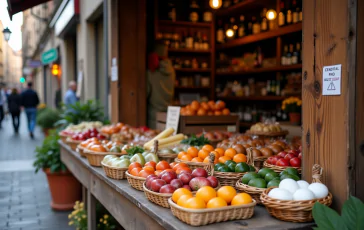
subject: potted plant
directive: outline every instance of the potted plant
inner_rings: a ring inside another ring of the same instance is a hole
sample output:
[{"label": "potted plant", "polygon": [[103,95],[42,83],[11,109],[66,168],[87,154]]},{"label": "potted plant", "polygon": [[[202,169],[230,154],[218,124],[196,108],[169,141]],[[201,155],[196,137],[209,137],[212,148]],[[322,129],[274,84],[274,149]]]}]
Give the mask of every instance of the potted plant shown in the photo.
[{"label": "potted plant", "polygon": [[37,121],[37,125],[39,125],[42,129],[46,137],[49,135],[49,130],[55,128],[55,124],[60,118],[59,111],[49,108],[44,108],[39,114],[38,112]]},{"label": "potted plant", "polygon": [[282,104],[282,110],[283,110],[289,114],[289,116],[291,124],[295,125],[299,125],[301,122],[301,112],[302,100],[296,97],[290,97],[286,99],[285,99]]},{"label": "potted plant", "polygon": [[45,138],[41,146],[38,146],[35,151],[36,153],[36,159],[34,163],[35,171],[36,173],[42,169],[47,177],[52,199],[51,203],[51,207],[56,210],[71,210],[75,202],[80,199],[81,193],[81,185],[72,174],[68,171],[66,167],[63,163],[60,158],[60,147],[58,141],[60,137],[56,132],[57,131],[52,130],[49,136]]}]

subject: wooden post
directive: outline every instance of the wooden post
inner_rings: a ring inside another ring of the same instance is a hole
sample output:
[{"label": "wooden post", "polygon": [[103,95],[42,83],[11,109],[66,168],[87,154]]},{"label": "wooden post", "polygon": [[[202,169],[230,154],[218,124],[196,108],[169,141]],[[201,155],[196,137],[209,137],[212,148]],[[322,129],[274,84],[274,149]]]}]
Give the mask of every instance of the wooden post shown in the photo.
[{"label": "wooden post", "polygon": [[[303,86],[302,90],[303,102],[303,158],[304,176],[305,180],[311,180],[311,170],[314,163],[320,164],[324,170],[324,183],[328,186],[334,197],[333,207],[340,210],[342,205],[349,195],[363,196],[363,185],[359,181],[358,175],[364,175],[363,170],[357,167],[364,164],[363,156],[359,156],[357,144],[359,136],[363,139],[364,130],[362,118],[360,122],[358,114],[362,117],[363,105],[363,100],[358,101],[359,98],[363,99],[363,89],[358,87],[359,81],[363,87],[363,76],[356,75],[357,54],[359,50],[357,46],[357,29],[362,30],[357,22],[358,0],[315,0],[311,1],[303,1]],[[322,96],[322,82],[323,66],[342,64],[341,81],[341,95],[335,96]],[[359,67],[363,72],[363,64]],[[359,6],[363,9],[363,2]]]},{"label": "wooden post", "polygon": [[96,200],[95,198],[91,193],[89,189],[87,191],[87,225],[89,230],[97,230],[96,223],[99,220],[96,220]]}]

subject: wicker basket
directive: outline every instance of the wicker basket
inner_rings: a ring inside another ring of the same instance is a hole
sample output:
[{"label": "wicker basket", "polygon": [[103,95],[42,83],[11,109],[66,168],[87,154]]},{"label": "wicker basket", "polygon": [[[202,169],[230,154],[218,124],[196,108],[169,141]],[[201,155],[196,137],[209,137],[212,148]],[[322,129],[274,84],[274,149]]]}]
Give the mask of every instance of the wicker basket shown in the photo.
[{"label": "wicker basket", "polygon": [[66,141],[66,143],[70,146],[73,151],[76,151],[77,146],[83,141],[73,140],[71,138],[67,138]]},{"label": "wicker basket", "polygon": [[286,130],[284,130],[277,132],[271,132],[255,131],[251,131],[249,130],[245,132],[247,133],[245,134],[250,135],[255,135],[261,137],[284,137],[290,133]]},{"label": "wicker basket", "polygon": [[[216,177],[219,181],[220,185],[223,186],[227,185],[230,186],[235,187],[237,182],[240,178],[244,176],[247,172],[242,173],[230,172],[218,172],[213,170],[212,175]],[[248,157],[247,164],[254,166],[254,164],[251,151],[248,152]]]},{"label": "wicker basket", "polygon": [[125,179],[125,172],[129,169],[127,168],[120,168],[109,166],[101,162],[101,164],[106,175],[107,176],[113,179],[120,180]]},{"label": "wicker basket", "polygon": [[85,148],[83,147],[79,144],[76,149],[77,150],[75,151],[79,153],[81,157],[86,157],[86,156],[84,152]]},{"label": "wicker basket", "polygon": [[71,136],[59,133],[60,138],[62,142],[66,143],[67,138]]},{"label": "wicker basket", "polygon": [[[294,201],[290,200],[290,201],[274,199],[268,196],[268,194],[273,187],[267,189],[262,193],[260,198],[262,203],[263,203],[270,214],[276,218],[281,220],[293,222],[309,222],[313,220],[312,211],[314,204],[317,202],[330,207],[333,198],[331,192],[325,198],[309,200],[301,201]],[[317,164],[313,166],[313,182],[317,182],[321,183],[320,179],[322,175],[322,168]]]},{"label": "wicker basket", "polygon": [[143,183],[144,183],[146,179],[141,177],[137,177],[132,175],[128,173],[128,171],[125,172],[125,173],[129,184],[135,189],[140,190],[138,191],[143,191]]},{"label": "wicker basket", "polygon": [[170,208],[170,206],[168,202],[168,199],[172,197],[172,193],[160,193],[154,192],[145,187],[145,181],[143,184],[143,188],[145,195],[149,201],[150,201],[162,207],[166,208]]},{"label": "wicker basket", "polygon": [[93,166],[100,167],[102,166],[101,163],[105,156],[108,155],[114,155],[121,156],[126,154],[111,152],[96,152],[88,149],[84,149],[84,154],[88,160],[89,164]]},{"label": "wicker basket", "polygon": [[237,220],[248,219],[252,217],[254,213],[254,208],[256,203],[253,199],[253,203],[244,205],[230,206],[220,208],[202,209],[190,209],[179,206],[173,202],[171,198],[168,201],[171,208],[172,213],[180,220],[190,225],[195,226],[201,226],[209,224],[232,220]]},{"label": "wicker basket", "polygon": [[187,161],[183,161],[177,158],[175,158],[175,162],[179,163],[182,162],[188,165],[191,170],[193,170],[197,168],[204,168],[210,176],[213,175],[213,164],[207,163],[195,162]]},{"label": "wicker basket", "polygon": [[256,199],[257,204],[261,204],[260,196],[262,192],[266,190],[266,188],[259,188],[251,186],[241,183],[241,182],[239,179],[236,183],[235,187],[238,191],[248,193],[255,201]]},{"label": "wicker basket", "polygon": [[263,164],[265,168],[269,168],[278,173],[282,172],[283,171],[287,168],[293,168],[297,169],[298,173],[301,174],[302,170],[302,168],[300,167],[296,167],[288,166],[286,167],[278,166],[270,164],[268,164],[265,160]]}]

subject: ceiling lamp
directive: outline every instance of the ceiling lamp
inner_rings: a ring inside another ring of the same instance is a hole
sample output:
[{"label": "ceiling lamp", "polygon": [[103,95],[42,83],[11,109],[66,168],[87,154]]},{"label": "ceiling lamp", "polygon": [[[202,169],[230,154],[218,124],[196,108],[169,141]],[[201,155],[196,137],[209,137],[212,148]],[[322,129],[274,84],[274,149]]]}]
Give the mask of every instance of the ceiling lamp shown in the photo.
[{"label": "ceiling lamp", "polygon": [[222,0],[210,0],[209,3],[210,7],[214,9],[219,9],[222,5]]}]

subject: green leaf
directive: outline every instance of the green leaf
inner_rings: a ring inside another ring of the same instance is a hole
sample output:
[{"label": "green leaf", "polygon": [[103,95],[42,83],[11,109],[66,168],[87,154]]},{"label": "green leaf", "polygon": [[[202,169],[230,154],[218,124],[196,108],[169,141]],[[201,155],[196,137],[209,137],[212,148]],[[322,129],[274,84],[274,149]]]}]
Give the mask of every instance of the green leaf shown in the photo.
[{"label": "green leaf", "polygon": [[318,202],[317,201],[314,205],[312,213],[315,221],[318,227],[318,228],[315,229],[322,230],[327,230],[336,229],[345,230],[347,229],[344,225],[341,219],[341,218],[337,212],[322,204]]},{"label": "green leaf", "polygon": [[139,146],[134,146],[128,149],[126,149],[126,151],[128,154],[128,155],[132,156],[136,154],[137,153],[143,153],[145,151],[144,148],[143,148]]},{"label": "green leaf", "polygon": [[358,198],[351,196],[350,196],[348,200],[344,203],[342,210],[342,219],[348,229],[353,230],[360,230],[364,229],[364,205]]}]

